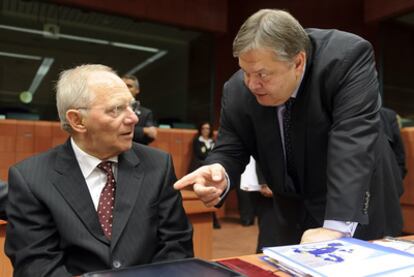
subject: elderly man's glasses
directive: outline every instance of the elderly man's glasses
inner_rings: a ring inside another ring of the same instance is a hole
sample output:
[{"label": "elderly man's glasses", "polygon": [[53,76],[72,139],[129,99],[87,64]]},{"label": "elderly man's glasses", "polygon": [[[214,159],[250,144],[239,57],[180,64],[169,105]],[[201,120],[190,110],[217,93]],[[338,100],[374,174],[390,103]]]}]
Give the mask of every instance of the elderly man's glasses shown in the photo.
[{"label": "elderly man's glasses", "polygon": [[[117,105],[112,106],[108,108],[103,108],[105,113],[109,115],[114,118],[116,118],[125,113],[129,107],[132,111],[134,111],[138,108],[139,104],[139,102],[134,100],[129,103],[125,104]],[[95,107],[81,107],[79,108],[76,109],[89,110]]]}]

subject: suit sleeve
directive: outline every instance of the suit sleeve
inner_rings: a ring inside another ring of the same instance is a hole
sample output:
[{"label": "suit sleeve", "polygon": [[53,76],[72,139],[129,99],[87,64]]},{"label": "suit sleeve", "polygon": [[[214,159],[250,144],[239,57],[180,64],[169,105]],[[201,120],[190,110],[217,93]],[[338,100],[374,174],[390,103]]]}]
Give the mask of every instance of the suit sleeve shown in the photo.
[{"label": "suit sleeve", "polygon": [[359,39],[353,42],[352,47],[345,48],[345,53],[341,65],[337,67],[335,77],[330,79],[331,86],[337,88],[333,93],[332,123],[328,142],[327,165],[327,201],[325,213],[325,220],[355,221],[364,224],[368,224],[368,215],[361,212],[364,202],[368,202],[370,188],[369,187],[375,166],[377,162],[375,151],[380,125],[379,110],[381,103],[373,53],[372,48],[367,41]]},{"label": "suit sleeve", "polygon": [[240,99],[237,99],[237,93],[240,93],[234,85],[227,82],[224,87],[221,105],[220,127],[218,131],[218,135],[215,146],[206,158],[206,164],[219,163],[225,168],[230,179],[231,187],[233,188],[239,185],[240,176],[244,170],[250,159],[250,152],[248,152],[236,129],[236,125],[245,124],[244,118],[240,118],[237,108],[242,103],[235,103]]},{"label": "suit sleeve", "polygon": [[47,209],[35,196],[30,189],[30,184],[26,181],[25,177],[15,166],[9,169],[9,187],[7,212],[8,216],[8,223],[6,229],[6,235],[5,252],[13,264],[15,277],[36,276],[73,276],[66,269],[63,264],[64,260],[64,254],[60,249],[58,232],[50,213]]},{"label": "suit sleeve", "polygon": [[165,178],[160,191],[159,210],[159,222],[158,235],[160,239],[160,246],[152,262],[174,259],[179,259],[191,257],[194,255],[193,250],[192,235],[193,231],[188,219],[183,208],[181,193],[173,189],[173,185],[176,180],[171,156],[168,156]]},{"label": "suit sleeve", "polygon": [[401,132],[399,127],[397,118],[396,114],[390,119],[391,121],[390,123],[393,136],[391,146],[397,160],[401,173],[402,178],[404,179],[407,173],[407,170],[405,162],[405,151],[404,144],[401,137]]}]

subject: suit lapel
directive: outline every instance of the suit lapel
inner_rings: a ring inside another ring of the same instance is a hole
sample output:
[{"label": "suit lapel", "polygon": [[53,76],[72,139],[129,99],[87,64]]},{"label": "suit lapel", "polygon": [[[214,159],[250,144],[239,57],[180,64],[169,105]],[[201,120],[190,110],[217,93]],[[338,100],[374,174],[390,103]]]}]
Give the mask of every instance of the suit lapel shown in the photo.
[{"label": "suit lapel", "polygon": [[113,249],[118,241],[126,225],[134,207],[140,190],[144,175],[143,169],[138,166],[140,162],[136,154],[132,149],[130,149],[119,156],[118,163],[117,186],[116,191],[113,226],[112,229],[112,236],[111,249]]},{"label": "suit lapel", "polygon": [[307,60],[305,75],[300,85],[295,103],[293,107],[292,114],[292,139],[294,159],[299,181],[300,188],[299,194],[304,194],[304,189],[303,185],[305,181],[305,156],[308,138],[307,136],[308,132],[307,127],[307,121],[309,117],[309,112],[308,114],[310,100],[309,99],[310,96],[306,88],[310,74],[312,62],[312,56],[310,55]]},{"label": "suit lapel", "polygon": [[74,211],[90,232],[99,240],[105,243],[109,244],[108,240],[104,235],[100,225],[98,217],[85,180],[80,169],[69,140],[62,146],[62,147],[57,156],[55,167],[55,174],[51,176],[51,180],[54,185],[68,204]]}]

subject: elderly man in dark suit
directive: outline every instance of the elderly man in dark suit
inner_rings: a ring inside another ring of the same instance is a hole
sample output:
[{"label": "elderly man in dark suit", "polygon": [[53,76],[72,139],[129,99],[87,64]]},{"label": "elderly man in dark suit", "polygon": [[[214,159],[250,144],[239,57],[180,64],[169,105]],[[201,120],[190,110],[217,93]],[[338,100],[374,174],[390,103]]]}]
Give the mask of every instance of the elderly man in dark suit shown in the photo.
[{"label": "elderly man in dark suit", "polygon": [[146,107],[142,106],[138,98],[139,93],[140,95],[140,87],[138,79],[132,75],[124,75],[122,78],[125,83],[133,96],[136,99],[138,104],[135,110],[139,120],[135,126],[133,140],[135,142],[147,145],[156,139],[157,135],[157,129],[155,126],[155,122],[152,110]]},{"label": "elderly man in dark suit", "polygon": [[183,209],[181,196],[172,186],[176,179],[170,154],[132,142],[133,131],[138,119],[134,112],[135,101],[122,80],[108,67],[101,65],[82,65],[62,73],[57,84],[57,106],[62,126],[71,136],[66,143],[39,155],[30,158],[10,168],[9,175],[9,200],[7,208],[8,220],[5,249],[14,267],[14,276],[72,276],[92,271],[151,263],[164,260],[184,258],[193,256],[192,239],[192,229]]},{"label": "elderly man in dark suit", "polygon": [[233,186],[235,178],[241,173],[251,155],[259,162],[269,186],[273,192],[275,215],[278,225],[275,231],[280,245],[325,240],[348,236],[364,239],[376,239],[386,235],[399,235],[402,228],[402,217],[398,191],[401,175],[391,149],[380,127],[379,111],[381,103],[372,47],[367,41],[355,35],[337,30],[305,29],[287,12],[279,10],[261,10],[249,18],[242,26],[233,42],[233,55],[238,58],[241,69],[233,75],[224,87],[219,133],[216,146],[207,159],[210,164],[184,177],[174,185],[177,190],[192,184],[195,191],[208,206],[217,205],[224,196],[229,185]]}]

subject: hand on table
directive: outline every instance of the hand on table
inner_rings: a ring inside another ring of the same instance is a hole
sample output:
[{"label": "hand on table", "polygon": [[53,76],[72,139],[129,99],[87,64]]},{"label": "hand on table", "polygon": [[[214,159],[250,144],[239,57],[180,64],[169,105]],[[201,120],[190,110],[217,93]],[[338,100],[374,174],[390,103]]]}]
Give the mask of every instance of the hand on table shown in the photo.
[{"label": "hand on table", "polygon": [[337,231],[329,229],[324,228],[320,227],[322,228],[309,229],[304,232],[301,239],[301,244],[305,243],[316,242],[338,239],[345,236],[344,233]]}]

